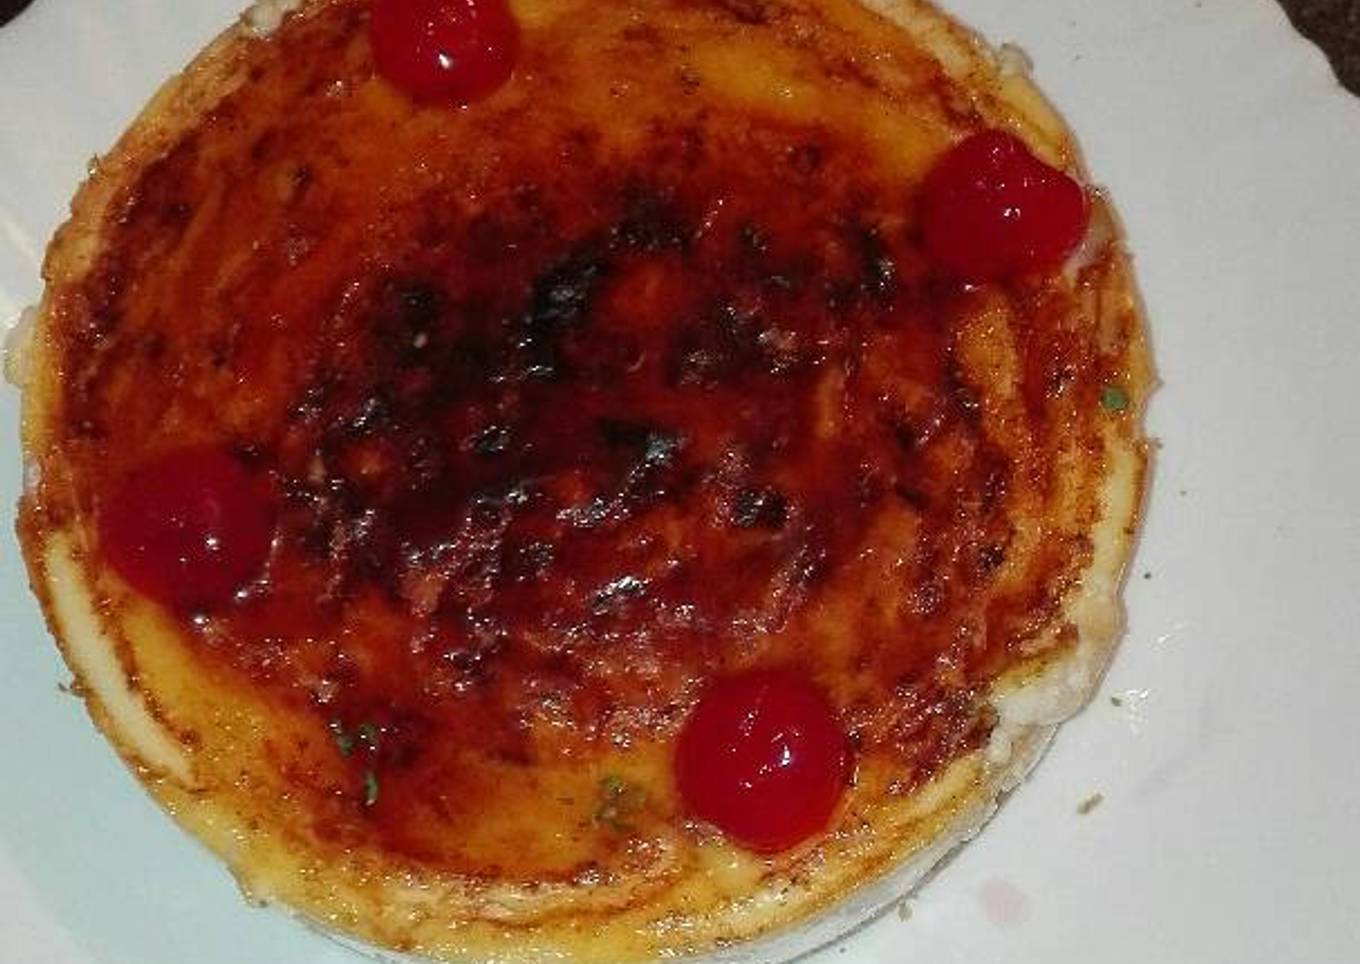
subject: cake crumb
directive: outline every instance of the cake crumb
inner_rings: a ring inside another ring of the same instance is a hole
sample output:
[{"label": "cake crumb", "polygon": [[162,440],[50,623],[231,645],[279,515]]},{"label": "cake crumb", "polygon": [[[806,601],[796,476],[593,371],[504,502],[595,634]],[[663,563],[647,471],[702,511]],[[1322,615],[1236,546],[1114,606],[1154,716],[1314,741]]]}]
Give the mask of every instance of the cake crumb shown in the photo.
[{"label": "cake crumb", "polygon": [[1092,794],[1080,802],[1076,807],[1076,811],[1079,816],[1085,816],[1089,814],[1099,806],[1103,802],[1104,798],[1102,793],[1097,792]]}]

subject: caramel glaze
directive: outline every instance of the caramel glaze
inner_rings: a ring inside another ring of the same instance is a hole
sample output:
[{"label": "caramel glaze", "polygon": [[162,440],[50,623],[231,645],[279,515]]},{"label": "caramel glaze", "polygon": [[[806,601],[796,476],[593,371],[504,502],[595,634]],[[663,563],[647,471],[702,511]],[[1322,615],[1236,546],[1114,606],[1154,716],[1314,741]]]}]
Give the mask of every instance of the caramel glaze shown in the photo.
[{"label": "caramel glaze", "polygon": [[[1058,453],[1098,448],[1099,391],[1109,375],[1092,333],[1072,324],[1075,294],[1056,278],[969,289],[934,274],[917,247],[913,193],[919,180],[864,142],[853,122],[753,109],[685,59],[684,29],[779,30],[743,5],[669,4],[675,37],[604,8],[614,65],[585,90],[574,31],[530,18],[517,79],[474,110],[419,109],[370,75],[362,2],[337,2],[250,48],[250,80],[148,167],[108,217],[107,244],[82,282],[56,293],[64,392],[58,446],[72,467],[70,503],[88,513],[149,455],[187,443],[223,445],[271,481],[281,520],[267,571],[229,606],[176,616],[195,660],[343,734],[332,765],[288,772],[298,795],[315,795],[316,832],[462,873],[532,880],[572,877],[622,847],[618,826],[580,796],[545,797],[532,805],[545,831],[578,841],[561,856],[468,830],[532,789],[536,769],[625,757],[632,746],[668,741],[707,678],[750,664],[794,665],[828,689],[862,760],[887,760],[903,793],[985,738],[991,723],[978,695],[1023,655],[1090,556],[1082,528],[1096,517],[1094,454],[1087,479]],[[989,316],[1006,329],[1014,370],[971,357],[963,345]],[[647,787],[638,826],[679,824],[673,790]],[[919,98],[943,98],[940,79],[920,65]],[[940,148],[969,125],[931,133]],[[873,75],[844,80],[873,97]]]}]

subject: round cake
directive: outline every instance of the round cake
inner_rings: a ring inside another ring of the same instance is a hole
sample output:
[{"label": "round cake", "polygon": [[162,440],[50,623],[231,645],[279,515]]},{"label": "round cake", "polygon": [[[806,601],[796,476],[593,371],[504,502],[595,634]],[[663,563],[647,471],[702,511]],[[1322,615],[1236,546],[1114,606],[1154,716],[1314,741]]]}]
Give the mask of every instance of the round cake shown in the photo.
[{"label": "round cake", "polygon": [[226,862],[248,894],[362,943],[440,961],[627,961],[705,952],[779,957],[817,943],[900,895],[986,819],[1097,683],[1120,629],[1119,586],[1135,532],[1147,457],[1139,422],[1151,377],[1130,269],[1108,201],[1086,178],[1071,136],[1027,79],[1022,57],[994,52],[927,3],[836,0],[307,0],[257,5],[165,86],[83,185],[47,253],[44,298],[9,359],[22,387],[26,476],[18,527],[33,586],[93,719],[158,803]]}]

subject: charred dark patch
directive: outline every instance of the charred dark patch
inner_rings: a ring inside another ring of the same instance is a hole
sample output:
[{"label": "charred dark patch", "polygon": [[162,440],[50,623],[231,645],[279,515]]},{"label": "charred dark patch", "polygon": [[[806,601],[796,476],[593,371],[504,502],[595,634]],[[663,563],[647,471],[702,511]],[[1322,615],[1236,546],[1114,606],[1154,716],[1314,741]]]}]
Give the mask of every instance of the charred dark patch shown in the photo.
[{"label": "charred dark patch", "polygon": [[545,201],[545,188],[537,181],[526,181],[516,185],[510,195],[511,206],[509,212],[501,212],[498,216],[505,218],[508,223],[535,235],[540,235],[549,231],[553,228],[556,215],[552,205]]},{"label": "charred dark patch", "polygon": [[728,513],[729,524],[741,529],[762,529],[777,531],[783,528],[788,521],[790,509],[787,497],[776,488],[748,486],[738,490],[731,500]]},{"label": "charred dark patch", "polygon": [[824,303],[829,311],[837,313],[864,307],[870,308],[879,316],[891,306],[899,287],[899,272],[894,255],[876,228],[852,219],[842,225],[823,287]]},{"label": "charred dark patch", "polygon": [[918,488],[902,483],[897,483],[892,488],[893,494],[904,504],[917,513],[922,513],[928,510],[930,506],[930,501],[927,495]]},{"label": "charred dark patch", "polygon": [[884,496],[886,486],[883,474],[872,466],[864,465],[856,471],[853,481],[853,492],[855,501],[861,509],[866,509],[875,504]]},{"label": "charred dark patch", "polygon": [[296,422],[311,423],[319,421],[326,412],[337,387],[337,381],[331,373],[325,371],[307,384],[291,408],[289,413]]},{"label": "charred dark patch", "polygon": [[119,327],[123,314],[122,300],[126,285],[125,280],[128,268],[123,258],[116,255],[110,255],[101,260],[84,283],[82,292],[85,299],[85,311],[81,317],[82,327],[74,333],[86,353],[100,340],[112,333]]},{"label": "charred dark patch", "polygon": [[142,351],[147,360],[154,364],[158,363],[164,358],[168,342],[167,338],[161,331],[151,331],[142,340]]},{"label": "charred dark patch", "polygon": [[919,617],[928,618],[940,612],[945,602],[945,594],[943,586],[935,580],[928,580],[912,588],[909,592],[907,599],[907,605],[910,612]]},{"label": "charred dark patch", "polygon": [[596,615],[605,615],[620,608],[629,601],[644,596],[647,590],[647,582],[634,575],[624,575],[612,580],[594,593],[589,604],[591,612]]},{"label": "charred dark patch", "polygon": [[899,750],[899,759],[905,773],[889,785],[888,792],[897,795],[911,793],[925,783],[943,763],[982,745],[996,724],[995,711],[969,688],[952,688],[937,680],[931,680],[917,698],[915,711],[901,716],[892,737]]},{"label": "charred dark patch", "polygon": [[789,164],[796,173],[804,177],[810,177],[818,173],[824,165],[824,149],[820,144],[813,142],[807,142],[788,148],[786,155]]},{"label": "charred dark patch", "polygon": [[880,87],[878,80],[872,74],[861,62],[852,57],[843,57],[836,60],[830,67],[830,73],[837,79],[854,84],[868,91],[877,91]]},{"label": "charred dark patch", "polygon": [[[439,371],[444,390],[436,394],[431,400],[431,404],[450,401],[462,394],[485,385],[489,378],[514,375],[514,369],[509,359],[510,350],[497,340],[480,331],[470,331],[456,336],[441,357]],[[466,307],[461,313],[468,314]]]},{"label": "charred dark patch", "polygon": [[92,418],[86,417],[74,423],[74,430],[71,434],[74,438],[92,441],[103,439],[107,436],[107,429],[103,424]]},{"label": "charred dark patch", "polygon": [[486,427],[475,435],[468,446],[475,455],[486,458],[503,454],[510,448],[512,433],[508,426],[497,424]]},{"label": "charred dark patch", "polygon": [[752,256],[759,256],[767,253],[769,249],[769,243],[765,234],[758,225],[752,222],[746,222],[738,230],[739,244],[745,253]]},{"label": "charred dark patch", "polygon": [[989,576],[1002,566],[1005,560],[1007,549],[1005,545],[999,544],[990,544],[979,547],[976,558],[976,568],[979,575],[984,578]]},{"label": "charred dark patch", "polygon": [[557,262],[534,281],[527,309],[517,322],[517,335],[514,346],[517,357],[518,374],[526,378],[556,380],[569,376],[561,342],[570,329],[583,324],[588,315],[599,285],[610,267],[608,256],[594,245],[587,245]]},{"label": "charred dark patch", "polygon": [[383,432],[388,426],[393,412],[391,403],[385,390],[380,389],[362,399],[357,409],[340,423],[346,436],[353,438],[360,438]]},{"label": "charred dark patch", "polygon": [[290,173],[290,177],[293,189],[291,200],[296,202],[301,200],[309,187],[313,184],[315,177],[314,169],[310,164],[302,163],[295,166]]},{"label": "charred dark patch", "polygon": [[769,23],[777,10],[777,6],[769,0],[716,0],[718,6],[725,10],[732,18],[741,23],[748,25],[763,25]]},{"label": "charred dark patch", "polygon": [[657,171],[670,170],[683,176],[697,172],[708,154],[708,138],[703,128],[690,124],[675,127],[670,121],[658,118],[650,125],[649,140],[653,147],[650,155],[644,163],[642,168]]},{"label": "charred dark patch", "polygon": [[876,229],[869,227],[859,227],[854,234],[861,263],[860,289],[868,296],[880,302],[890,299],[897,287],[897,269],[893,258]]},{"label": "charred dark patch", "polygon": [[489,678],[496,661],[507,645],[507,640],[503,631],[499,633],[482,633],[459,634],[459,643],[450,645],[440,653],[440,660],[452,673],[452,681],[455,691],[468,691]]},{"label": "charred dark patch", "polygon": [[676,467],[682,446],[682,439],[677,433],[656,429],[648,432],[641,444],[637,446],[632,463],[625,478],[622,493],[627,498],[642,502],[650,496],[660,495],[666,484],[666,476]]},{"label": "charred dark patch", "polygon": [[[532,237],[532,232],[506,218],[501,212],[481,211],[465,224],[462,230],[466,238],[464,249],[470,260],[476,264],[493,264],[517,251],[521,245]],[[451,226],[445,222],[446,214],[442,207],[435,206],[427,215],[428,219],[424,232],[432,246],[443,242],[452,234]]]},{"label": "charred dark patch", "polygon": [[1006,493],[1011,469],[1009,461],[1000,451],[988,449],[981,458],[978,470],[980,481],[978,488],[980,507],[983,513],[988,514],[996,510]]},{"label": "charred dark patch", "polygon": [[843,315],[847,309],[856,303],[856,287],[847,281],[831,279],[824,284],[823,303],[827,311],[836,315]]},{"label": "charred dark patch", "polygon": [[511,546],[506,550],[504,571],[507,579],[516,583],[532,582],[544,576],[552,565],[556,555],[555,547],[549,542],[539,540]]},{"label": "charred dark patch", "polygon": [[250,161],[259,164],[267,160],[274,150],[279,136],[277,130],[270,128],[258,135],[252,142],[248,151]]},{"label": "charred dark patch", "polygon": [[436,436],[430,427],[424,426],[412,432],[404,451],[403,468],[407,475],[410,485],[414,487],[429,487],[444,473],[449,469],[449,449],[442,439]]},{"label": "charred dark patch", "polygon": [[906,418],[898,416],[892,419],[888,425],[893,438],[899,449],[904,453],[910,454],[916,450],[921,441],[920,433],[911,425]]},{"label": "charred dark patch", "polygon": [[711,308],[701,320],[682,329],[674,335],[666,360],[669,381],[676,386],[711,387],[734,378],[740,374],[762,371],[769,368],[766,352],[759,341],[764,326],[757,316],[730,303],[724,303]]},{"label": "charred dark patch", "polygon": [[114,208],[123,243],[113,249],[128,252],[142,264],[178,244],[191,219],[194,207],[187,199],[194,195],[193,176],[200,155],[201,147],[195,135],[186,137],[162,157],[151,163]]},{"label": "charred dark patch", "polygon": [[654,25],[646,23],[630,23],[621,33],[622,38],[631,44],[659,49],[663,46],[664,41],[660,31]]},{"label": "charred dark patch", "polygon": [[1076,367],[1070,363],[1063,363],[1052,367],[1048,374],[1046,381],[1046,393],[1049,398],[1055,398],[1060,397],[1077,376]]},{"label": "charred dark patch", "polygon": [[530,328],[547,332],[580,323],[588,313],[597,286],[607,270],[608,262],[603,254],[588,248],[569,256],[550,268],[535,281],[525,321]]},{"label": "charred dark patch", "polygon": [[654,467],[667,467],[673,465],[682,447],[682,437],[676,433],[668,431],[657,430],[649,433],[642,454],[642,462],[645,466]]},{"label": "charred dark patch", "polygon": [[235,360],[241,339],[242,322],[238,315],[233,315],[222,332],[214,334],[208,342],[208,363],[215,368],[225,368]]},{"label": "charred dark patch", "polygon": [[160,213],[160,219],[162,226],[173,231],[181,231],[188,225],[193,213],[192,205],[185,201],[179,200],[174,200],[165,204]]},{"label": "charred dark patch", "polygon": [[596,421],[597,430],[606,447],[616,449],[645,449],[657,430],[647,423],[614,418],[601,418]]},{"label": "charred dark patch", "polygon": [[976,425],[981,414],[980,403],[977,392],[966,382],[952,357],[947,368],[945,385],[953,407],[960,417],[969,425]]},{"label": "charred dark patch", "polygon": [[686,94],[694,94],[702,87],[703,83],[699,74],[692,66],[682,65],[676,69],[675,74],[676,81],[681,90]]},{"label": "charred dark patch", "polygon": [[626,189],[625,214],[613,231],[610,241],[611,249],[653,254],[666,250],[684,250],[688,245],[691,231],[677,214],[673,200],[666,192],[647,187],[636,186]]},{"label": "charred dark patch", "polygon": [[436,286],[420,279],[392,279],[383,284],[374,318],[374,331],[379,341],[399,358],[409,363],[420,355],[439,326],[444,309],[444,297]]}]

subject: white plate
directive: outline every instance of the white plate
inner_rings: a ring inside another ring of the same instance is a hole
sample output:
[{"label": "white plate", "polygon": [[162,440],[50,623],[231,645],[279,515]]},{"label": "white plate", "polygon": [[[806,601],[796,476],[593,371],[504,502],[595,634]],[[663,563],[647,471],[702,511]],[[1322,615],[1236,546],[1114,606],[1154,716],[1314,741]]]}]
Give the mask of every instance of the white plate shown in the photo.
[{"label": "white plate", "polygon": [[[1129,635],[1103,690],[995,823],[914,900],[909,921],[893,913],[821,956],[820,960],[1140,964],[1360,961],[1360,776],[1353,705],[1360,683],[1360,102],[1342,93],[1318,52],[1297,37],[1270,0],[950,0],[951,9],[995,40],[1015,40],[1033,56],[1039,80],[1079,133],[1091,168],[1110,188],[1128,225],[1163,380],[1150,425],[1162,441],[1146,528],[1128,589]],[[29,596],[13,536],[5,533],[0,561],[0,962],[12,964],[353,964],[354,957],[275,914],[246,908],[224,872],[152,806],[57,683],[66,678]],[[158,83],[231,19],[241,0],[41,0],[0,34],[0,323],[39,296],[38,258],[90,156],[108,146]],[[0,503],[18,495],[15,394],[0,393]],[[1104,802],[1083,817],[1077,805],[1097,792]]]}]

